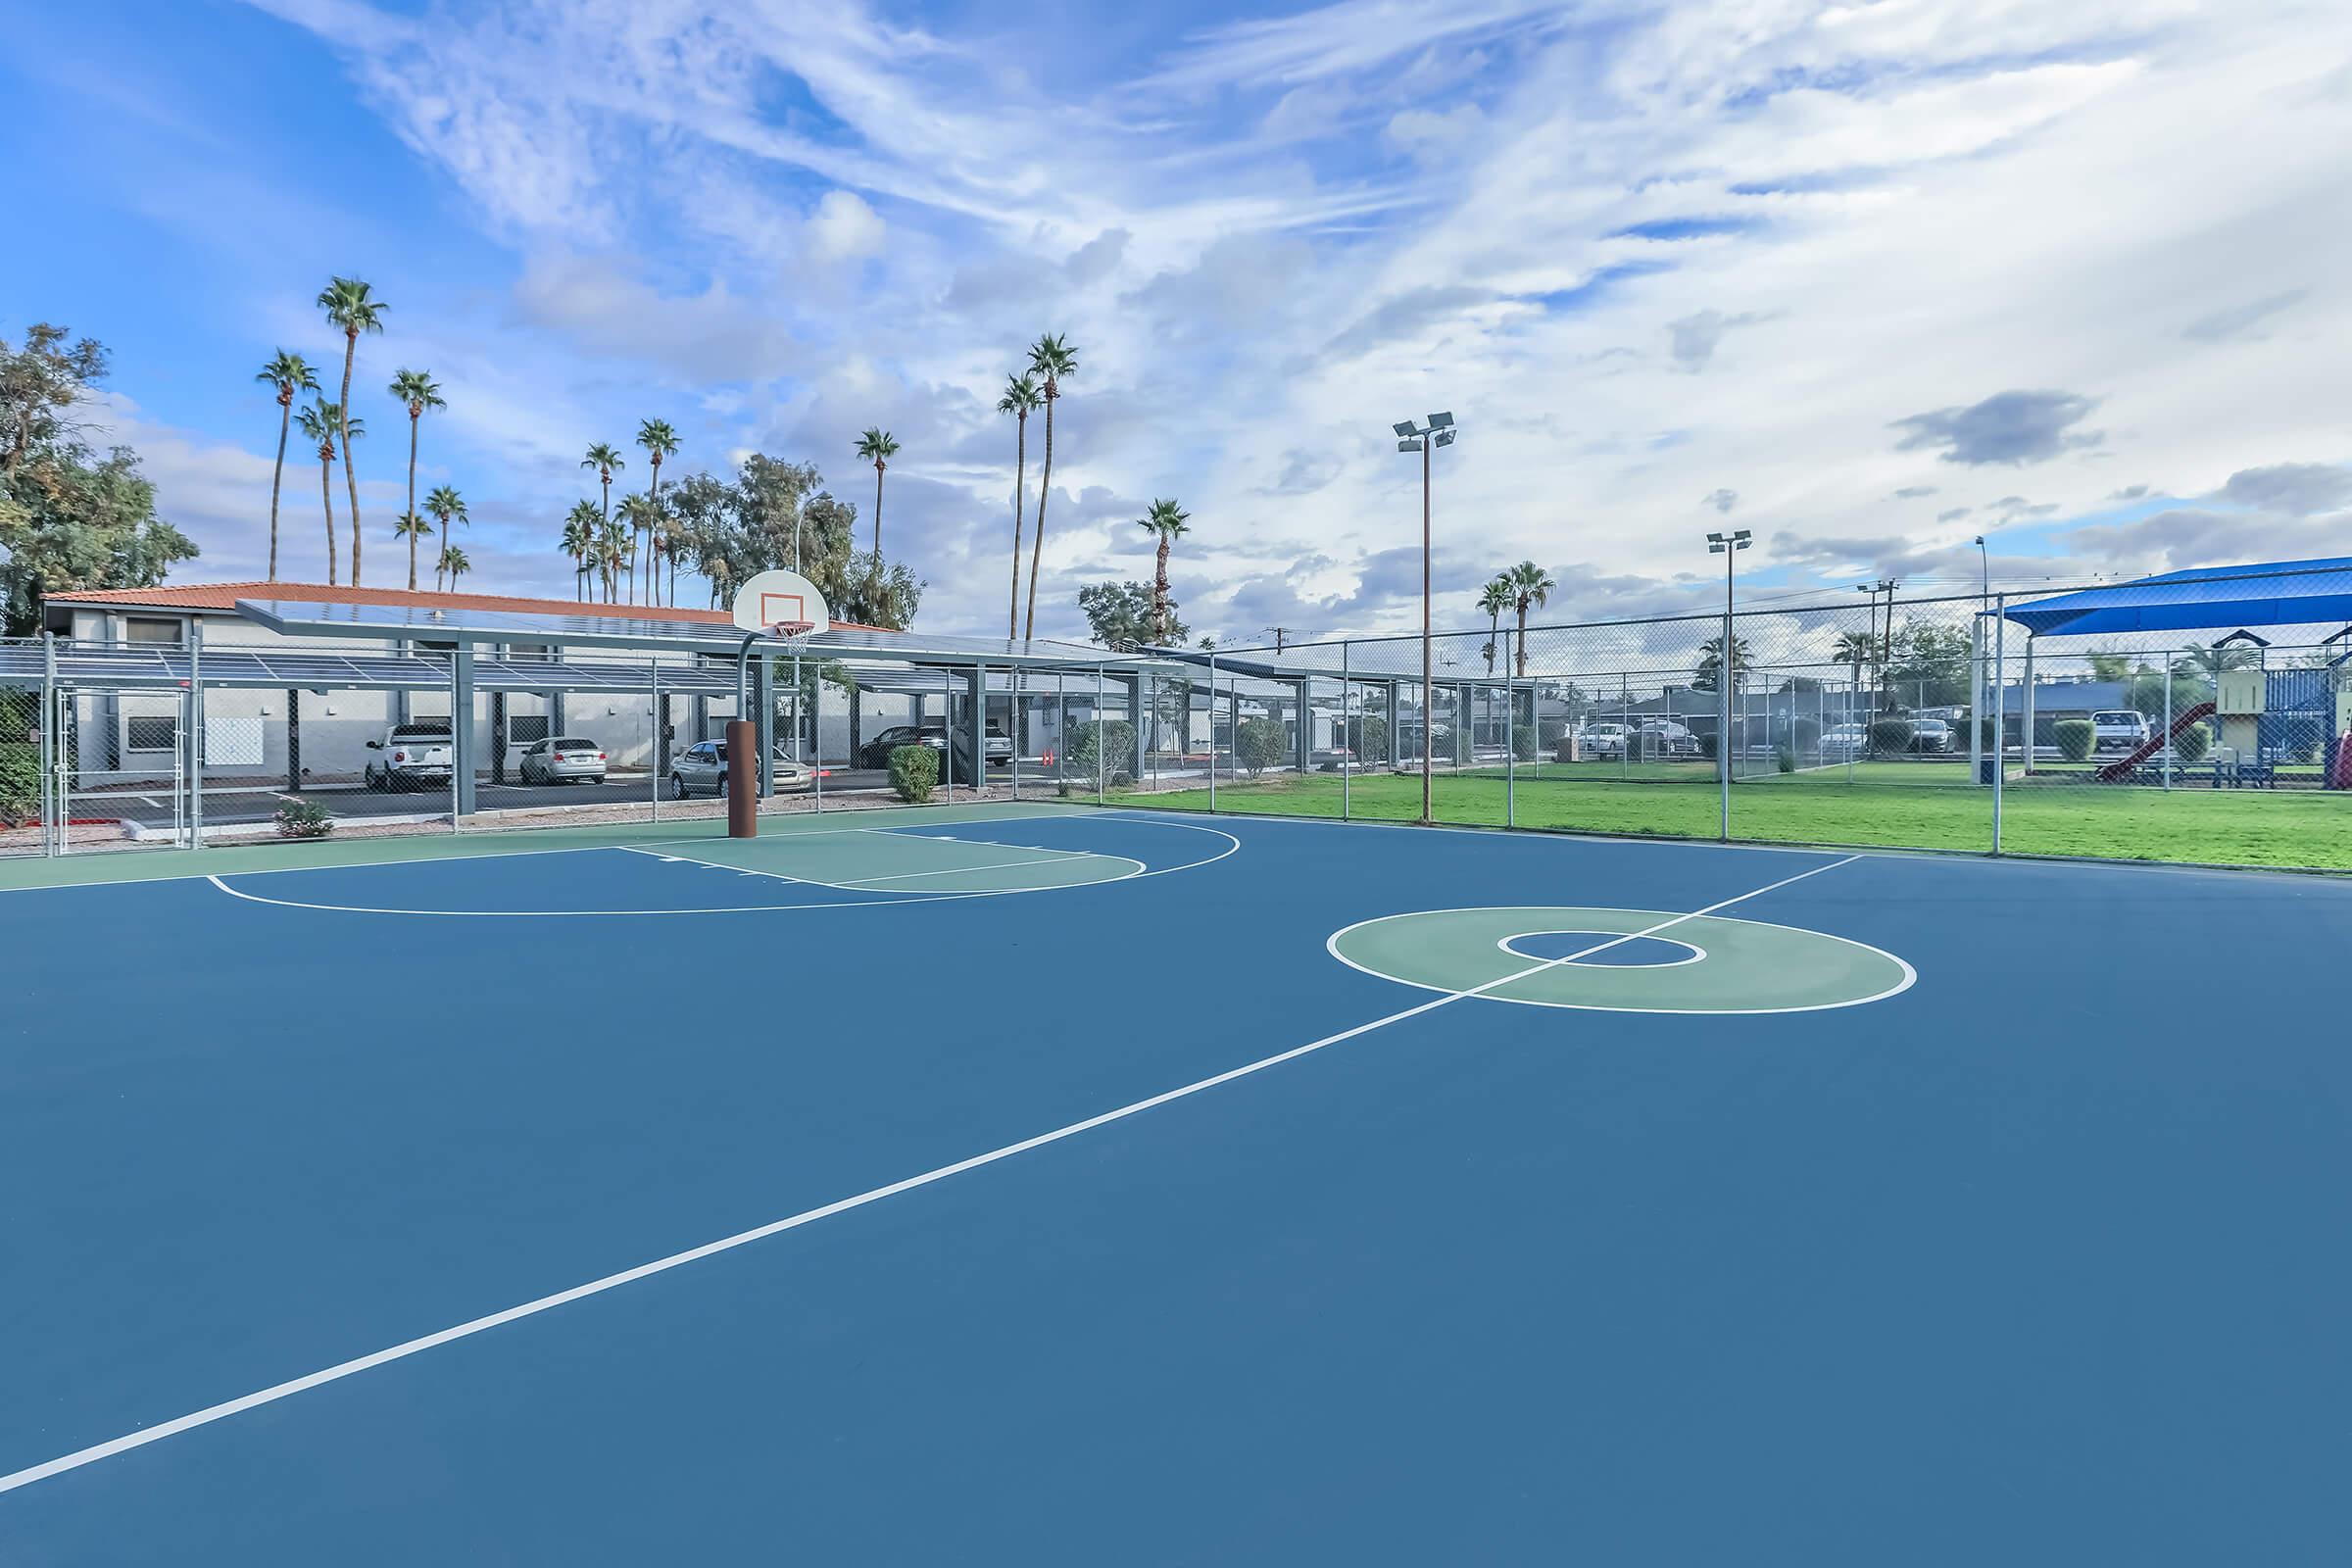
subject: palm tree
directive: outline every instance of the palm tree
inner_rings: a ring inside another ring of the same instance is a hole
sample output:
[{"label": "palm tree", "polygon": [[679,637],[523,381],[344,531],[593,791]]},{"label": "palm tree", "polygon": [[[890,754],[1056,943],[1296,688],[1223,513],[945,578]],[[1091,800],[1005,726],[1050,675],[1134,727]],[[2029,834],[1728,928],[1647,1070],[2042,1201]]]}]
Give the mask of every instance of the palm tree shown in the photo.
[{"label": "palm tree", "polygon": [[1527,662],[1526,628],[1530,609],[1543,607],[1556,584],[1543,569],[1531,561],[1524,561],[1503,574],[1510,587],[1517,615],[1518,645],[1516,652],[1517,675],[1525,677]]},{"label": "palm tree", "polygon": [[596,504],[583,500],[574,505],[564,519],[561,540],[561,550],[575,562],[575,599],[585,600],[585,578],[591,555],[595,549],[600,519]]},{"label": "palm tree", "polygon": [[321,464],[321,490],[326,531],[328,584],[333,587],[339,580],[335,529],[332,512],[330,482],[332,467],[337,456],[336,436],[346,429],[353,438],[365,433],[364,420],[345,420],[339,406],[320,399],[300,413],[295,418],[307,437],[317,442],[317,454]]},{"label": "palm tree", "polygon": [[2242,643],[2229,646],[2190,643],[2174,665],[2176,673],[2211,677],[2225,671],[2254,667],[2258,662],[2258,649]]},{"label": "palm tree", "polygon": [[352,439],[356,422],[347,416],[357,339],[362,332],[381,333],[385,303],[372,297],[368,283],[336,275],[315,300],[331,324],[343,330],[346,337],[346,358],[337,409],[343,417],[341,427],[343,455],[352,523],[353,555],[352,586],[361,585],[362,531],[353,460]]},{"label": "palm tree", "polygon": [[625,523],[608,517],[600,522],[598,537],[600,559],[604,566],[605,602],[611,604],[617,603],[617,588],[621,569],[625,566],[633,572],[633,535]]},{"label": "palm tree", "polygon": [[1027,416],[1040,406],[1043,397],[1033,375],[1007,376],[1006,389],[997,405],[997,412],[1016,416],[1016,464],[1015,527],[1011,563],[1011,599],[1008,609],[1008,640],[1018,634],[1020,571],[1020,553],[1025,521],[1025,437]]},{"label": "palm tree", "polygon": [[1059,396],[1059,378],[1075,373],[1079,366],[1075,351],[1062,336],[1047,334],[1031,348],[1030,374],[1042,377],[1041,397],[1046,410],[1046,430],[1038,522],[1033,537],[1024,639],[1033,638],[1038,570],[1041,559],[1054,451],[1054,407]]},{"label": "palm tree", "polygon": [[470,569],[470,563],[462,548],[452,545],[444,548],[437,563],[437,579],[440,574],[446,574],[451,591],[455,591],[458,579],[463,574]]},{"label": "palm tree", "polygon": [[281,412],[281,428],[273,476],[270,528],[269,580],[276,581],[279,505],[283,464],[292,416],[292,403],[297,392],[317,392],[318,386],[315,373],[301,356],[279,349],[256,375],[255,380],[274,385]]},{"label": "palm tree", "polygon": [[873,552],[876,573],[880,572],[882,560],[880,544],[883,476],[888,459],[896,455],[901,449],[889,432],[877,426],[869,426],[861,433],[856,448],[856,456],[871,463],[876,470],[876,502],[873,525]]},{"label": "palm tree", "polygon": [[[680,444],[674,429],[664,420],[647,419],[641,422],[635,441],[649,453],[652,474],[649,493],[654,501],[659,502],[660,470],[664,460],[677,452]],[[653,541],[649,538],[649,551]]]},{"label": "palm tree", "polygon": [[[404,405],[411,422],[411,446],[408,468],[408,511],[412,515],[416,512],[416,477],[419,422],[423,411],[447,407],[437,384],[430,379],[429,372],[408,370],[404,368],[398,371],[388,387],[390,394]],[[414,552],[412,548],[412,569],[414,565]]]},{"label": "palm tree", "polygon": [[648,562],[647,590],[650,603],[657,580],[652,570],[651,546],[662,516],[661,506],[645,494],[639,493],[624,497],[620,507],[620,517],[628,528],[629,548],[630,603],[636,603],[636,563],[638,551],[638,536],[641,532],[646,536]]},{"label": "palm tree", "polygon": [[442,484],[427,494],[424,504],[426,513],[438,520],[440,528],[440,542],[444,551],[449,547],[448,530],[452,519],[462,522],[468,520],[466,505],[454,487]]},{"label": "palm tree", "polygon": [[1482,587],[1477,607],[1491,615],[1491,640],[1484,650],[1488,674],[1493,674],[1499,635],[1499,615],[1514,606],[1515,594],[1508,574],[1499,574]]},{"label": "palm tree", "polygon": [[408,590],[414,592],[416,588],[416,542],[419,537],[428,536],[434,531],[430,520],[412,511],[401,514],[395,521],[393,528],[395,537],[407,537],[409,552],[409,569]]},{"label": "palm tree", "polygon": [[1147,516],[1138,520],[1139,525],[1157,536],[1152,608],[1152,635],[1157,642],[1165,645],[1171,638],[1168,593],[1168,564],[1173,539],[1187,532],[1188,515],[1174,500],[1154,499],[1151,504]]},{"label": "palm tree", "polygon": [[611,515],[610,492],[612,472],[625,466],[624,461],[614,448],[608,443],[599,442],[589,448],[580,466],[598,471],[603,488],[603,509],[601,520],[609,523]]}]

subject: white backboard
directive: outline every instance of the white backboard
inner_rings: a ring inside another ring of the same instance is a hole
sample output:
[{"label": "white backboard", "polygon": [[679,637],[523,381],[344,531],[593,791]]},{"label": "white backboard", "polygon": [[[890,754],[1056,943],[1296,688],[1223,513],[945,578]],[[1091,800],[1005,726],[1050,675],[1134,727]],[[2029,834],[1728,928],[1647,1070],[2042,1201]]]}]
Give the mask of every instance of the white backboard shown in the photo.
[{"label": "white backboard", "polygon": [[747,581],[732,599],[732,617],[735,625],[744,630],[759,630],[786,621],[808,621],[820,633],[830,628],[830,610],[820,590],[811,581],[788,569],[762,571]]}]

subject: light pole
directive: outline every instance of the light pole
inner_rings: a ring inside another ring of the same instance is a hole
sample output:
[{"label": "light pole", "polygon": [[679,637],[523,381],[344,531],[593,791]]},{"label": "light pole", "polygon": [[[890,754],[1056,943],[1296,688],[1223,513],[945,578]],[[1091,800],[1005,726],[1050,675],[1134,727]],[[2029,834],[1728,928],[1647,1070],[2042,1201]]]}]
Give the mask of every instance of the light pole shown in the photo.
[{"label": "light pole", "polygon": [[1976,633],[1972,640],[1973,653],[1968,719],[1971,731],[1971,783],[1980,782],[1983,774],[1983,754],[1984,710],[1987,695],[1987,672],[1984,658],[1984,646],[1989,630],[1986,617],[1990,611],[1988,554],[1984,535],[1979,534],[1973,540],[1980,551],[1981,572],[1980,612],[1975,620]]},{"label": "light pole", "polygon": [[1733,690],[1737,666],[1734,610],[1737,553],[1752,546],[1751,531],[1740,529],[1729,533],[1711,532],[1706,536],[1710,553],[1724,556],[1726,567],[1726,599],[1718,661],[1718,761],[1720,804],[1719,838],[1729,840]]},{"label": "light pole", "polygon": [[1432,752],[1434,736],[1431,483],[1433,449],[1452,445],[1458,429],[1449,411],[1429,415],[1425,425],[1409,420],[1394,423],[1398,452],[1421,454],[1423,504],[1422,529],[1423,582],[1422,668],[1422,730],[1421,751],[1422,806],[1420,821],[1424,826],[1432,822]]}]

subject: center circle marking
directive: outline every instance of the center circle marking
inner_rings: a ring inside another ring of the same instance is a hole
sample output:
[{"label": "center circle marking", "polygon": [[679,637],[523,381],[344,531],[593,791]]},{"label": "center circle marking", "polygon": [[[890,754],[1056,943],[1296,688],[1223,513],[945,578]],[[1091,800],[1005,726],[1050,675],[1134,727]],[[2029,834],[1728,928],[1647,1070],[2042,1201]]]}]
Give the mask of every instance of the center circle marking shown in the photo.
[{"label": "center circle marking", "polygon": [[[1695,944],[1662,936],[1629,937],[1622,933],[1560,930],[1521,932],[1501,937],[1495,945],[1506,953],[1535,961],[1552,961],[1564,967],[1669,968],[1703,961],[1708,955]],[[1593,949],[1587,957],[1570,956]]]}]

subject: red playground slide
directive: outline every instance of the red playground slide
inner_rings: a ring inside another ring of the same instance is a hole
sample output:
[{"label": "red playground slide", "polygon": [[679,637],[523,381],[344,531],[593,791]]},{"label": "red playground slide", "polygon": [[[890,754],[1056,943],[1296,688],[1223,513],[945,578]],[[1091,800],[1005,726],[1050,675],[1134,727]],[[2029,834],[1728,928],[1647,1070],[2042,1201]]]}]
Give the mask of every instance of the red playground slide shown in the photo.
[{"label": "red playground slide", "polygon": [[2167,734],[2151,738],[2127,757],[2100,768],[2095,775],[2099,782],[2119,782],[2130,777],[2132,771],[2142,762],[2161,752],[2187,728],[2215,712],[2216,703],[2208,701],[2196,705],[2176,717]]}]

